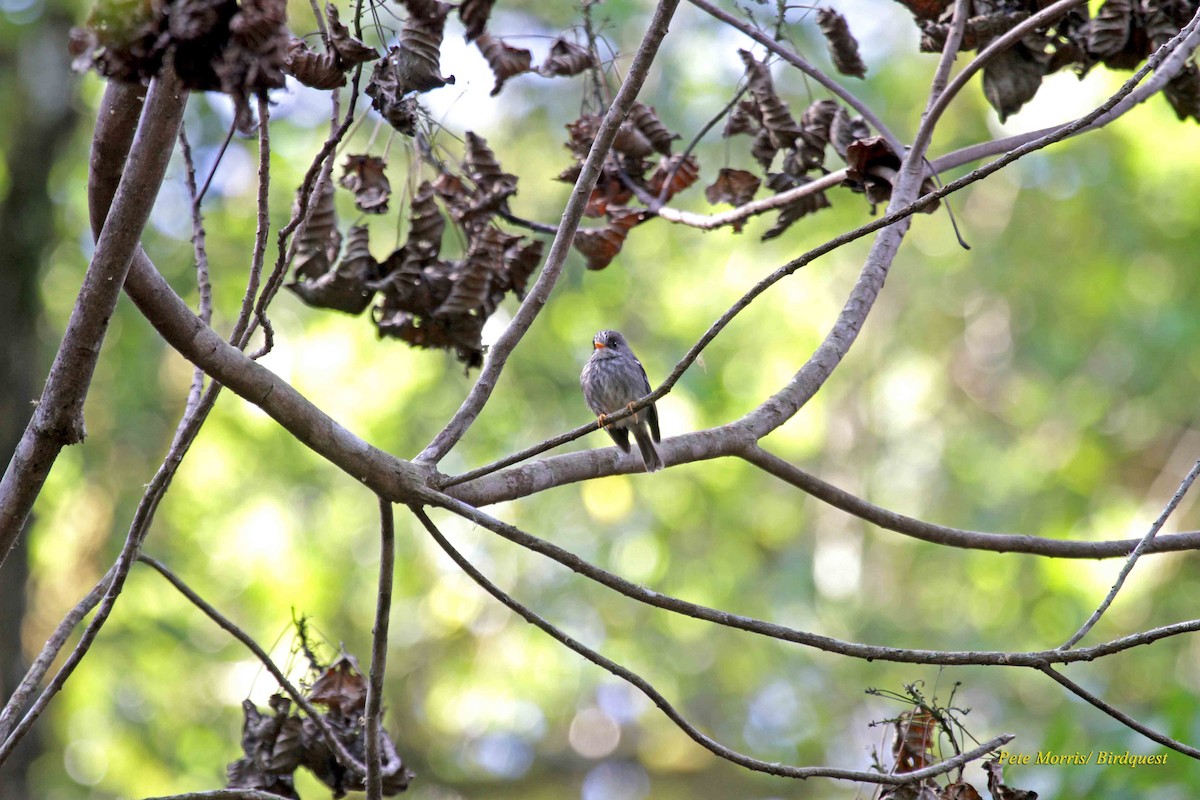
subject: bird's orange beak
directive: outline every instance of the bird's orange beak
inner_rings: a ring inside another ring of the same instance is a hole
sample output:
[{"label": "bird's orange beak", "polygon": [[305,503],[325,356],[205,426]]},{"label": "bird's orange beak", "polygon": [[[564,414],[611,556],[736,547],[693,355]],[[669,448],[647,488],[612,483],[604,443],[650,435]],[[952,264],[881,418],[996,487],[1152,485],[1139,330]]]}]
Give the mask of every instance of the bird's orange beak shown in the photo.
[{"label": "bird's orange beak", "polygon": [[606,347],[606,345],[601,342],[595,342],[593,343],[594,349],[602,349]]}]

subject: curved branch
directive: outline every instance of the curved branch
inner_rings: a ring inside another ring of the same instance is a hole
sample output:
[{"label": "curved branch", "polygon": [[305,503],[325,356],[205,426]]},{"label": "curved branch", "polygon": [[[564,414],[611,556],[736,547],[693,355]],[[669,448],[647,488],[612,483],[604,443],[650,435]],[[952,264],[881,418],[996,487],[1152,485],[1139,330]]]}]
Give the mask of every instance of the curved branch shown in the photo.
[{"label": "curved branch", "polygon": [[1154,538],[1181,501],[1192,484],[1200,473],[1200,461],[1197,460],[1159,516],[1129,555],[1109,592],[1101,603],[1079,630],[1062,645],[1061,649],[1069,649],[1086,635],[1111,605],[1140,556],[1147,551]]},{"label": "curved branch", "polygon": [[1046,665],[1039,670],[1074,694],[1128,727],[1156,742],[1192,758],[1200,759],[1200,750],[1185,744],[1152,729],[1094,695],[1061,673]]},{"label": "curved branch", "polygon": [[826,767],[799,767],[760,760],[731,749],[698,730],[649,682],[633,671],[615,662],[570,636],[504,592],[481,573],[451,545],[421,508],[413,507],[413,512],[433,539],[472,580],[505,606],[575,653],[638,688],[678,727],[690,738],[717,756],[749,769],[777,776],[798,779],[825,777],[869,783],[896,785],[916,782],[942,774],[982,756],[1014,738],[1011,734],[1002,735],[969,752],[918,771],[900,774],[857,771]]},{"label": "curved branch", "polygon": [[435,464],[460,440],[488,401],[508,358],[530,327],[549,297],[560,275],[581,219],[602,167],[618,131],[644,82],[680,0],[660,0],[644,37],[635,54],[626,77],[602,121],[564,211],[540,275],[502,335],[491,347],[486,362],[469,394],[447,425],[416,458],[417,462]]},{"label": "curved branch", "polygon": [[[1002,553],[1018,553],[1060,558],[1085,559],[1101,559],[1127,556],[1140,546],[1138,539],[1099,541],[1076,541],[1044,538],[1030,535],[989,533],[961,530],[918,520],[874,505],[812,475],[754,444],[740,453],[744,459],[776,477],[828,504],[882,528],[924,541],[945,546]],[[1157,537],[1145,545],[1144,553],[1176,552],[1200,549],[1200,532],[1190,532]]]},{"label": "curved branch", "polygon": [[625,596],[642,603],[693,618],[839,655],[868,660],[937,665],[1022,666],[1040,668],[1047,664],[1089,661],[1174,636],[1200,631],[1200,619],[1189,620],[1127,636],[1091,647],[1065,651],[1060,649],[1020,652],[992,651],[943,651],[887,647],[845,641],[705,606],[647,589],[592,564],[566,550],[447,496],[440,496],[431,503],[452,512],[520,546],[549,558],[576,572]]},{"label": "curved branch", "polygon": [[348,750],[345,744],[329,726],[325,718],[287,678],[270,657],[252,637],[216,609],[162,563],[142,553],[137,560],[153,568],[188,600],[220,627],[251,651],[278,684],[318,727],[331,751],[336,754],[341,762],[362,774],[368,770]]}]

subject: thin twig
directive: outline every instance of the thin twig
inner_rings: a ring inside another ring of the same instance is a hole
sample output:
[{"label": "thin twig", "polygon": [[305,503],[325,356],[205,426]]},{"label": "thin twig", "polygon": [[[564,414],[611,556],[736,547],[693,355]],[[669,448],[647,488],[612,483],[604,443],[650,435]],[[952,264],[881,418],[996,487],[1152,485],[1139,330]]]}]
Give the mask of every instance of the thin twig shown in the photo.
[{"label": "thin twig", "polygon": [[251,324],[255,301],[260,283],[270,231],[270,209],[269,205],[270,167],[269,103],[267,97],[259,97],[258,102],[259,123],[258,130],[259,159],[257,175],[258,183],[256,203],[257,207],[256,232],[247,283],[238,317],[228,341],[240,350],[245,350],[252,332]]},{"label": "thin twig", "polygon": [[366,699],[366,800],[381,800],[383,796],[381,771],[380,734],[382,707],[382,692],[386,665],[389,619],[393,588],[395,526],[392,504],[385,498],[379,497],[381,539],[379,575],[375,621],[372,633],[372,655]]},{"label": "thin twig", "polygon": [[1190,487],[1200,473],[1200,461],[1197,460],[1159,516],[1128,557],[1109,592],[1103,601],[1076,633],[1069,638],[1059,649],[1069,649],[1086,635],[1111,605],[1137,561],[1177,507]]},{"label": "thin twig", "polygon": [[188,600],[220,627],[251,651],[294,702],[304,710],[321,731],[326,742],[342,763],[356,770],[361,774],[366,773],[366,766],[358,762],[328,725],[324,717],[290,681],[257,642],[241,628],[226,617],[197,593],[172,571],[156,559],[141,553],[137,560],[149,566],[160,574]]},{"label": "thin twig", "polygon": [[564,211],[541,273],[504,332],[489,350],[487,360],[474,386],[452,418],[415,460],[423,463],[436,464],[464,435],[488,401],[508,358],[528,330],[547,301],[560,275],[575,234],[600,171],[618,131],[645,80],[680,0],[660,0],[615,99],[605,114]]},{"label": "thin twig", "polygon": [[273,793],[259,790],[239,789],[219,789],[145,798],[145,800],[280,800],[280,795]]},{"label": "thin twig", "polygon": [[115,568],[111,567],[95,585],[60,621],[12,694],[0,714],[0,744],[7,739],[16,723],[18,715],[22,713],[79,622],[99,603],[111,583]]},{"label": "thin twig", "polygon": [[835,654],[866,660],[953,666],[1022,666],[1040,668],[1043,664],[1089,661],[1167,638],[1200,631],[1200,619],[1188,620],[1122,637],[1099,645],[1075,650],[1007,651],[945,651],[887,647],[845,641],[697,604],[642,587],[597,566],[564,549],[447,496],[435,496],[430,503],[454,513],[526,549],[540,554],[592,580],[636,601],[696,619]]},{"label": "thin twig", "polygon": [[[198,317],[206,324],[211,324],[212,314],[212,288],[209,276],[209,267],[206,246],[206,233],[204,228],[201,204],[201,196],[197,188],[195,168],[190,144],[186,132],[186,126],[181,124],[179,132],[180,151],[185,165],[185,182],[191,199],[192,239],[199,299]],[[185,414],[199,403],[205,382],[205,376],[202,370],[193,366],[193,375],[185,407]]]},{"label": "thin twig", "polygon": [[201,189],[193,194],[193,204],[198,206],[206,195],[229,146],[236,130],[237,124],[236,120],[231,123],[213,164]]},{"label": "thin twig", "polygon": [[1085,701],[1132,729],[1152,740],[1195,759],[1200,759],[1200,750],[1185,744],[1152,729],[1099,698],[1048,665],[1042,665],[1040,671]]},{"label": "thin twig", "polygon": [[824,777],[878,784],[898,785],[922,780],[942,774],[980,757],[1015,738],[1011,733],[999,736],[973,751],[926,768],[899,776],[826,767],[800,767],[759,760],[729,748],[698,730],[649,682],[633,671],[611,660],[565,633],[497,587],[454,548],[420,507],[413,506],[412,510],[429,534],[456,564],[477,584],[504,605],[566,647],[591,662],[633,685],[654,702],[661,711],[690,738],[717,756],[749,769],[777,776],[799,779]]}]

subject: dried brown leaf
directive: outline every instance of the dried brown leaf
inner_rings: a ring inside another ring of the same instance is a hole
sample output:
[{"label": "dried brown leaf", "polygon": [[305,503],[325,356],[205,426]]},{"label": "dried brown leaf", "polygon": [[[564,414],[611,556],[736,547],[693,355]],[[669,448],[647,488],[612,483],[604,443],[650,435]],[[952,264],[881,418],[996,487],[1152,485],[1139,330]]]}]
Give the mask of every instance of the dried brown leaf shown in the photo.
[{"label": "dried brown leaf", "polygon": [[495,0],[465,0],[458,7],[459,16],[465,28],[465,38],[469,43],[484,34]]},{"label": "dried brown leaf", "polygon": [[454,76],[441,76],[440,71],[440,48],[443,38],[446,19],[451,7],[450,3],[436,2],[430,5],[431,13],[424,15],[410,15],[402,28],[399,45],[391,50],[384,64],[390,63],[394,71],[400,96],[412,90],[421,93],[455,82]]},{"label": "dried brown leaf", "polygon": [[842,15],[832,9],[822,8],[817,11],[817,24],[826,40],[832,60],[836,69],[843,74],[860,78],[865,78],[867,68],[860,56],[858,44],[849,29],[848,23]]},{"label": "dried brown leaf", "polygon": [[699,179],[699,163],[694,155],[689,154],[686,158],[679,155],[662,158],[658,166],[649,179],[648,186],[650,193],[656,196],[663,196],[663,190],[666,185],[666,192],[664,200],[668,200],[680,192],[694,184]]},{"label": "dried brown leaf", "polygon": [[1164,87],[1163,94],[1181,122],[1191,117],[1200,123],[1200,71],[1194,63],[1187,63],[1183,69]]},{"label": "dried brown leaf", "polygon": [[847,156],[847,150],[852,143],[869,136],[870,132],[866,122],[860,117],[851,118],[845,108],[839,106],[830,123],[829,140],[834,149],[844,160]]},{"label": "dried brown leaf", "polygon": [[351,35],[347,27],[341,23],[337,9],[332,3],[327,3],[326,7],[330,44],[341,66],[347,69],[357,64],[367,62],[379,58],[378,52]]},{"label": "dried brown leaf", "polygon": [[410,136],[415,135],[418,115],[420,108],[414,96],[404,96],[408,90],[399,80],[395,59],[399,56],[399,48],[393,48],[387,57],[376,64],[365,91],[372,101],[372,105],[391,126],[400,133]]},{"label": "dried brown leaf", "polygon": [[727,120],[722,133],[724,138],[740,134],[757,134],[762,126],[761,119],[757,105],[753,100],[741,100],[733,108]]},{"label": "dried brown leaf", "polygon": [[597,271],[606,268],[619,253],[630,230],[644,219],[642,212],[631,209],[612,209],[609,213],[610,224],[603,228],[589,228],[577,230],[573,246],[586,257],[587,269]]},{"label": "dried brown leaf", "polygon": [[982,800],[981,796],[975,788],[966,782],[959,781],[948,785],[941,792],[938,800]]},{"label": "dried brown leaf", "polygon": [[988,775],[988,788],[994,800],[1037,800],[1038,794],[1033,791],[1014,789],[1003,784],[1003,768],[997,760],[988,760],[983,766],[985,771]]},{"label": "dried brown leaf", "polygon": [[682,138],[677,134],[672,134],[657,115],[655,109],[639,102],[635,102],[630,110],[627,121],[631,122],[650,142],[654,150],[663,155],[671,156],[672,142],[677,139]]},{"label": "dried brown leaf", "polygon": [[1002,123],[1033,98],[1040,87],[1044,74],[1044,66],[1038,62],[1024,45],[1019,43],[1014,47],[999,54],[983,68],[983,90],[988,102],[997,112]]},{"label": "dried brown leaf", "polygon": [[[965,24],[959,51],[962,52],[980,49],[994,38],[1003,34],[1028,17],[1030,12],[1023,10],[1001,10],[993,13],[983,14],[969,18]],[[921,26],[922,34],[920,48],[921,52],[941,52],[945,45],[946,40],[952,25],[951,21],[940,23],[926,23]]]},{"label": "dried brown leaf", "polygon": [[422,181],[412,201],[409,231],[405,247],[417,254],[430,258],[436,258],[440,251],[445,225],[445,221],[434,199],[435,195],[434,187],[427,181]]},{"label": "dried brown leaf", "polygon": [[1131,40],[1134,27],[1134,0],[1107,0],[1101,7],[1089,26],[1087,38],[1087,50],[1093,58],[1108,63],[1110,59],[1119,58]]},{"label": "dried brown leaf", "polygon": [[930,766],[935,760],[931,749],[936,730],[936,720],[927,712],[916,709],[902,713],[895,724],[896,734],[892,752],[895,762],[895,772],[900,773],[912,772]]},{"label": "dried brown leaf", "polygon": [[750,201],[759,188],[761,181],[757,176],[745,170],[727,168],[723,168],[719,171],[716,181],[705,189],[705,195],[708,202],[715,205],[724,202],[737,207]]},{"label": "dried brown leaf", "polygon": [[559,37],[552,44],[546,59],[537,71],[545,77],[560,77],[571,76],[581,73],[595,65],[595,61],[590,51],[584,47]]},{"label": "dried brown leaf", "polygon": [[917,20],[925,20],[930,21],[937,20],[945,10],[953,5],[953,0],[896,0],[910,11]]},{"label": "dried brown leaf", "polygon": [[507,281],[512,290],[520,299],[524,299],[526,286],[528,280],[541,261],[543,249],[543,243],[537,239],[523,243],[519,240],[511,245],[504,253],[504,265],[508,277]]},{"label": "dried brown leaf", "polygon": [[301,39],[295,38],[290,44],[285,65],[285,70],[303,84],[312,88],[326,90],[344,86],[346,82],[345,74],[338,66],[335,54],[330,52],[320,53],[313,51]]},{"label": "dried brown leaf", "polygon": [[337,220],[334,202],[334,188],[331,180],[321,180],[317,191],[309,200],[315,205],[311,217],[300,238],[293,267],[295,281],[300,282],[315,279],[329,271],[336,258],[341,245],[341,235],[337,228]]},{"label": "dried brown leaf", "polygon": [[310,690],[308,699],[311,703],[325,706],[335,713],[346,715],[359,714],[365,707],[367,684],[366,678],[354,658],[343,652],[314,682]]},{"label": "dried brown leaf", "polygon": [[502,40],[483,31],[476,37],[475,43],[489,65],[495,78],[495,83],[489,95],[495,96],[500,92],[505,82],[511,77],[531,71],[532,55],[529,50],[510,46]]},{"label": "dried brown leaf", "polygon": [[340,185],[354,193],[356,206],[365,213],[386,213],[391,190],[389,181],[385,173],[387,163],[383,158],[366,154],[349,154],[343,166],[343,174],[340,180]]},{"label": "dried brown leaf", "polygon": [[772,145],[777,149],[789,148],[800,134],[800,130],[791,116],[787,106],[777,94],[773,85],[769,69],[764,63],[757,61],[748,50],[737,51],[745,64],[748,88],[757,105],[764,129],[770,133]]},{"label": "dried brown leaf", "polygon": [[[774,225],[762,235],[762,240],[766,241],[777,237],[786,231],[790,226],[803,217],[832,206],[824,192],[815,192],[800,197],[783,206]],[[767,185],[773,192],[780,193],[802,185],[809,182],[809,179],[776,172],[768,177]]]}]

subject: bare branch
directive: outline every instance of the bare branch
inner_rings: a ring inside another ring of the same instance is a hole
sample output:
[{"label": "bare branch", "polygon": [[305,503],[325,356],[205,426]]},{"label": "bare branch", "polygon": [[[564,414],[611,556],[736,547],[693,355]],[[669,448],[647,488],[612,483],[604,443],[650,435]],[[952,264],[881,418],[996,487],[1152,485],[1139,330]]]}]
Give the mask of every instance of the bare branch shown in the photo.
[{"label": "bare branch", "polygon": [[18,715],[22,713],[77,625],[100,601],[110,584],[115,570],[113,566],[94,586],[62,619],[28,669],[21,682],[9,698],[0,715],[0,744],[7,740],[17,722]]},{"label": "bare branch", "polygon": [[280,800],[280,796],[271,792],[243,789],[220,789],[146,798],[145,800]]},{"label": "bare branch", "polygon": [[[1146,540],[1077,541],[1045,538],[1029,535],[988,533],[962,530],[922,521],[876,506],[818,478],[753,444],[742,453],[742,457],[774,476],[833,506],[882,528],[931,543],[953,547],[1004,553],[1022,553],[1056,558],[1099,559],[1127,556]],[[1158,537],[1146,543],[1144,553],[1165,553],[1200,549],[1200,531]]]},{"label": "bare branch", "polygon": [[159,573],[187,599],[220,627],[249,649],[293,701],[304,710],[311,720],[319,727],[326,742],[342,763],[362,773],[366,773],[366,767],[358,762],[328,725],[324,717],[288,679],[270,657],[253,638],[190,588],[185,582],[159,561],[142,553],[137,559]]},{"label": "bare branch", "polygon": [[134,252],[164,176],[180,124],[186,95],[169,69],[150,85],[145,122],[137,131],[131,168],[122,176],[109,217],[100,236],[40,400],[0,483],[0,564],[7,557],[61,449],[86,437],[83,409],[103,341]]},{"label": "bare branch", "polygon": [[[179,145],[185,168],[185,181],[191,198],[192,240],[199,298],[198,316],[206,324],[211,324],[212,312],[212,288],[209,276],[209,268],[206,247],[206,233],[204,228],[201,207],[201,196],[197,187],[194,161],[185,126],[181,125],[179,131]],[[193,366],[193,377],[185,408],[185,415],[199,403],[204,388],[205,378],[203,371]]]},{"label": "bare branch", "polygon": [[939,775],[980,757],[1013,739],[1015,735],[1005,734],[990,741],[970,752],[921,770],[898,775],[840,769],[828,767],[800,767],[759,760],[729,748],[698,730],[651,684],[635,672],[611,660],[565,633],[497,587],[481,573],[451,545],[421,508],[413,507],[413,512],[436,542],[469,577],[501,603],[569,649],[639,689],[678,727],[693,740],[717,756],[749,769],[781,777],[800,779],[826,777],[876,784],[901,785]]},{"label": "bare branch", "polygon": [[631,64],[627,76],[602,121],[564,211],[541,273],[504,332],[489,350],[486,362],[469,394],[447,425],[417,457],[416,462],[435,464],[458,442],[482,410],[492,393],[508,358],[528,330],[547,301],[560,275],[577,229],[601,169],[621,124],[631,108],[657,54],[679,0],[660,0]]},{"label": "bare branch", "polygon": [[1200,619],[1189,620],[1141,632],[1088,648],[1067,651],[1056,649],[1021,652],[995,651],[945,651],[884,647],[840,640],[693,603],[645,588],[598,567],[566,550],[488,515],[471,506],[444,496],[432,503],[471,521],[513,543],[549,558],[590,579],[639,602],[686,616],[831,653],[862,659],[937,665],[1022,666],[1040,668],[1046,664],[1088,661],[1171,637],[1200,631]]},{"label": "bare branch", "polygon": [[1177,507],[1192,484],[1200,473],[1200,461],[1197,461],[1182,482],[1159,516],[1131,553],[1106,597],[1081,628],[1063,644],[1060,649],[1069,649],[1086,635],[1111,605],[1140,556],[1145,552],[1156,535]]},{"label": "bare branch", "polygon": [[381,523],[380,528],[381,538],[379,576],[375,622],[372,633],[372,653],[369,679],[365,704],[366,762],[366,800],[382,800],[383,795],[381,770],[380,731],[382,708],[382,695],[387,653],[388,633],[393,582],[395,525],[392,504],[380,496],[379,501]]},{"label": "bare branch", "polygon": [[1180,742],[1152,729],[1099,698],[1048,665],[1044,665],[1039,670],[1074,694],[1130,728],[1152,740],[1183,754],[1196,759],[1200,759],[1200,750]]},{"label": "bare branch", "polygon": [[228,341],[239,350],[244,350],[252,333],[251,320],[262,272],[270,229],[270,210],[269,203],[270,167],[269,101],[261,96],[258,101],[259,124],[258,129],[259,161],[258,165],[257,216],[256,233],[247,284],[238,318]]}]

